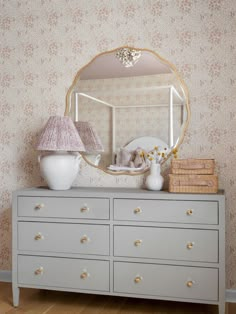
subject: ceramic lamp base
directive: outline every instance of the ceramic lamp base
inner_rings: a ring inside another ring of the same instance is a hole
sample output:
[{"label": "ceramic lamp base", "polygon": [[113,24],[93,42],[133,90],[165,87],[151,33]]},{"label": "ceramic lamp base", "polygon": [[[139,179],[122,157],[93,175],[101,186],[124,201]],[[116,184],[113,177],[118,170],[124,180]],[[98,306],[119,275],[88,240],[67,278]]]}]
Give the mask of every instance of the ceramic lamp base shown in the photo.
[{"label": "ceramic lamp base", "polygon": [[64,152],[53,152],[50,154],[39,156],[40,169],[42,177],[46,180],[49,188],[53,190],[67,190],[71,188],[72,184],[75,179],[77,174],[78,174],[81,157],[81,155]]}]

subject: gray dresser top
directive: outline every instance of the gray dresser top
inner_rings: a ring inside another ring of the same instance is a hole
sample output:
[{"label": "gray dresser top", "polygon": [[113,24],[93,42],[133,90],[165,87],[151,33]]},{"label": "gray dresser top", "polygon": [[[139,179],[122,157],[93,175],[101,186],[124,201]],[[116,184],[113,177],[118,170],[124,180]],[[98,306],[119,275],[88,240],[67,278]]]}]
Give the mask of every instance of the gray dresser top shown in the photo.
[{"label": "gray dresser top", "polygon": [[36,187],[34,188],[21,189],[14,192],[14,196],[33,196],[56,197],[106,197],[137,198],[137,197],[145,199],[156,199],[189,200],[214,200],[216,201],[224,198],[224,190],[219,190],[218,194],[196,194],[174,193],[170,193],[166,191],[149,191],[144,189],[134,188],[121,188],[99,187],[74,187],[69,190],[63,191],[59,191],[51,190],[46,187]]}]

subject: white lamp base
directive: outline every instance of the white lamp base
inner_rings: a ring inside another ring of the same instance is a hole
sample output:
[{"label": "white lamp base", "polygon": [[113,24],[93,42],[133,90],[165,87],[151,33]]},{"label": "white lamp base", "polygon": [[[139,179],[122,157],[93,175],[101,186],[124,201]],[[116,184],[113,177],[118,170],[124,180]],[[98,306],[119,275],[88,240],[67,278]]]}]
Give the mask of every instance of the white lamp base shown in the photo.
[{"label": "white lamp base", "polygon": [[41,176],[45,179],[50,189],[55,190],[67,190],[71,188],[72,184],[75,179],[78,172],[81,159],[81,154],[72,154],[65,152],[51,152],[51,154],[40,156],[38,158],[40,165]]}]

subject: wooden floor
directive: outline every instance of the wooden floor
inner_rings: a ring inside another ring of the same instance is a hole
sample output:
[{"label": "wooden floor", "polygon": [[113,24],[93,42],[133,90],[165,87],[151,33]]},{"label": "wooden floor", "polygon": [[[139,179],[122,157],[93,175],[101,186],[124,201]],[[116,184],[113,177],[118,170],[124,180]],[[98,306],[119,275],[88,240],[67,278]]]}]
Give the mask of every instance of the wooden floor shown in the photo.
[{"label": "wooden floor", "polygon": [[[20,305],[17,309],[12,306],[12,300],[11,283],[0,283],[0,314],[11,314],[16,313],[21,314],[25,313],[30,314],[108,314],[170,314],[214,314],[218,313],[216,306],[175,302],[160,301],[130,298],[103,296],[84,294],[52,291],[31,289],[21,289],[20,296]],[[236,314],[236,304],[228,304],[228,314]]]}]

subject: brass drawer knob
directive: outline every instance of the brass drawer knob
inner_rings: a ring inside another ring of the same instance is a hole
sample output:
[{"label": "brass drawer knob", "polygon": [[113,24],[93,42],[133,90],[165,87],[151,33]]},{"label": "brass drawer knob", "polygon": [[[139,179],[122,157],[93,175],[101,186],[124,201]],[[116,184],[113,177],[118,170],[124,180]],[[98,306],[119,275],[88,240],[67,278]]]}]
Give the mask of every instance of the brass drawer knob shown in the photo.
[{"label": "brass drawer knob", "polygon": [[81,243],[83,244],[88,242],[89,240],[89,239],[85,234],[80,240]]},{"label": "brass drawer knob", "polygon": [[186,215],[190,216],[193,215],[193,210],[192,209],[188,209],[186,212]]},{"label": "brass drawer knob", "polygon": [[44,238],[44,237],[40,232],[36,234],[34,238],[34,239],[38,241],[39,240],[45,239]]},{"label": "brass drawer knob", "polygon": [[139,240],[134,241],[134,245],[136,246],[140,246],[142,244],[142,240],[138,239]]},{"label": "brass drawer knob", "polygon": [[44,271],[43,267],[40,267],[36,269],[34,273],[36,275],[42,275],[43,273],[43,269]]},{"label": "brass drawer knob", "polygon": [[134,209],[134,214],[138,214],[142,213],[142,211],[140,207],[138,207]]},{"label": "brass drawer knob", "polygon": [[136,276],[134,280],[135,283],[137,284],[141,282],[142,281],[142,277],[140,276]]},{"label": "brass drawer knob", "polygon": [[187,287],[191,288],[193,286],[194,282],[192,281],[187,281],[186,283]]},{"label": "brass drawer knob", "polygon": [[88,208],[85,204],[85,206],[83,206],[80,210],[82,213],[90,211],[89,210],[89,206]]},{"label": "brass drawer knob", "polygon": [[187,249],[192,249],[194,245],[194,242],[191,242],[187,243]]},{"label": "brass drawer knob", "polygon": [[80,278],[82,279],[86,279],[88,277],[88,273],[87,272],[83,272],[82,274],[81,272]]},{"label": "brass drawer knob", "polygon": [[37,210],[44,208],[45,205],[42,203],[38,204],[36,204],[35,207],[36,211]]}]

